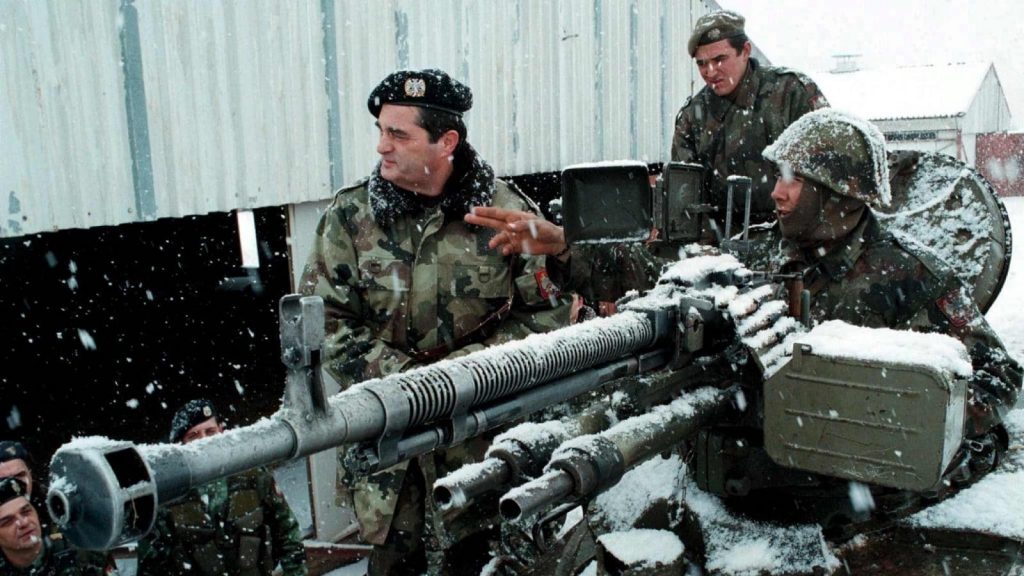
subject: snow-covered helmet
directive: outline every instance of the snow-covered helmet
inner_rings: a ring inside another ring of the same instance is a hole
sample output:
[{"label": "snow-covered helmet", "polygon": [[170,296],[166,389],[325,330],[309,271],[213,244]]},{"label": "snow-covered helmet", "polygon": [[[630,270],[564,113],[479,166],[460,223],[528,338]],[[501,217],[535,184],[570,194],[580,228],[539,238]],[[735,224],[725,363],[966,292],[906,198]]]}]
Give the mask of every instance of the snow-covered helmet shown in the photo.
[{"label": "snow-covered helmet", "polygon": [[789,171],[822,184],[837,194],[872,204],[887,206],[891,200],[887,160],[884,137],[874,125],[853,115],[825,107],[804,115],[788,127],[775,142],[764,150],[763,157],[776,164],[784,174]]}]

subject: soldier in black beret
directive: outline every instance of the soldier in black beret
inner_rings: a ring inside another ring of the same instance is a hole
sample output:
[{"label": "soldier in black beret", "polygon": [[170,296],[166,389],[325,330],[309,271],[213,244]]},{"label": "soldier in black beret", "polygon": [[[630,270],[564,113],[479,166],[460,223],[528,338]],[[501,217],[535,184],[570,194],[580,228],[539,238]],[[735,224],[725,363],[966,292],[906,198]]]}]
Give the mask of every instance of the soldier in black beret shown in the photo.
[{"label": "soldier in black beret", "polygon": [[20,442],[7,440],[9,441],[0,441],[0,477],[15,477],[26,485],[29,493],[32,493],[33,479],[30,465],[31,459],[30,454]]},{"label": "soldier in black beret", "polygon": [[190,441],[220,433],[224,427],[220,421],[220,416],[212,402],[205,399],[193,399],[180,408],[173,417],[169,439],[173,443],[182,442],[186,443]]},{"label": "soldier in black beret", "polygon": [[[469,144],[463,116],[473,105],[472,90],[439,69],[400,70],[388,75],[371,91],[366,104],[380,132],[375,148],[381,159],[369,178],[339,191],[317,227],[317,235],[300,286],[303,294],[323,297],[327,319],[323,368],[343,387],[484,347],[568,324],[570,310],[548,279],[543,257],[511,258],[487,246],[492,233],[462,220],[476,206],[492,206],[536,213],[536,205],[511,185],[495,177],[494,170]],[[340,497],[356,511],[363,540],[374,545],[368,568],[370,575],[419,574],[446,561],[445,573],[478,573],[488,559],[485,544],[470,551],[439,549],[449,542],[465,542],[477,524],[451,513],[443,520],[425,496],[433,480],[459,465],[481,459],[488,442],[477,439],[441,453],[424,456],[339,487]],[[427,530],[443,530],[445,534],[431,534]]]},{"label": "soldier in black beret", "polygon": [[0,576],[35,575],[76,576],[96,576],[117,574],[115,564],[111,556],[100,553],[70,549],[59,533],[44,537],[36,507],[29,501],[29,489],[21,480],[11,477],[0,478]]},{"label": "soldier in black beret", "polygon": [[[244,576],[268,576],[273,573],[288,576],[304,576],[307,572],[302,535],[296,520],[270,472],[262,467],[227,478],[222,478],[195,488],[182,500],[159,510],[153,530],[138,544],[138,574],[219,576],[225,574],[238,574]],[[192,399],[176,412],[172,420],[170,441],[186,444],[222,433],[225,427],[214,404],[206,399]]]}]

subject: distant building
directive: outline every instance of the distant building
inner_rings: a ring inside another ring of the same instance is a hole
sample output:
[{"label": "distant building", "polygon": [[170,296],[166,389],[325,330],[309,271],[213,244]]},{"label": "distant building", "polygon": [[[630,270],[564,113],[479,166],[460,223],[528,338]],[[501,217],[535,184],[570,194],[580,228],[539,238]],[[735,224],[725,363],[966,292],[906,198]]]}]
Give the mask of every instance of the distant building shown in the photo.
[{"label": "distant building", "polygon": [[977,161],[977,140],[980,135],[1006,132],[1011,126],[1010,110],[998,76],[993,64],[960,64],[879,69],[858,69],[854,55],[839,55],[836,67],[831,71],[812,74],[834,108],[847,110],[870,120],[880,128],[892,148],[941,152],[973,164]]}]

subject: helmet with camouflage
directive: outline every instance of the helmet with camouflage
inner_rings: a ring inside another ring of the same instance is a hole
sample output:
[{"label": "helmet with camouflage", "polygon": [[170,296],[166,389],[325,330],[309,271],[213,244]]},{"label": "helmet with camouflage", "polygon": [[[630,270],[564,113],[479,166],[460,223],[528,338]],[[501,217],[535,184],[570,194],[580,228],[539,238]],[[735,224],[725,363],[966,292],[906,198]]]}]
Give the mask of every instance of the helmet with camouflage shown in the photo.
[{"label": "helmet with camouflage", "polygon": [[852,115],[829,108],[824,108],[804,115],[788,127],[775,142],[764,150],[763,156],[775,164],[785,174],[795,174],[819,183],[835,193],[871,204],[885,206],[890,203],[891,195],[884,137],[873,124]]}]

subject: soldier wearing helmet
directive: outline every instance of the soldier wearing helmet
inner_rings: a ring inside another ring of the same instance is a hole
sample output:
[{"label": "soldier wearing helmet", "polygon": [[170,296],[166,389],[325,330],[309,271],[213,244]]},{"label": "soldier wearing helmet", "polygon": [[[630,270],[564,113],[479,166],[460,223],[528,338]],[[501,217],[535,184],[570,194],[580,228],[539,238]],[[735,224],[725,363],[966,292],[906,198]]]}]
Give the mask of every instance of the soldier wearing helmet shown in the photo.
[{"label": "soldier wearing helmet", "polygon": [[863,120],[828,108],[807,114],[791,125],[763,155],[778,168],[778,178],[772,193],[782,239],[777,265],[782,272],[801,272],[811,295],[811,310],[814,321],[841,320],[855,325],[943,333],[957,338],[966,345],[975,371],[969,385],[965,442],[946,475],[953,486],[975,480],[994,466],[1007,447],[1008,437],[1001,420],[1016,401],[1021,384],[1021,367],[1010,357],[954,272],[928,250],[895,237],[877,220],[871,205],[888,205],[891,196],[884,138],[875,126]]}]

